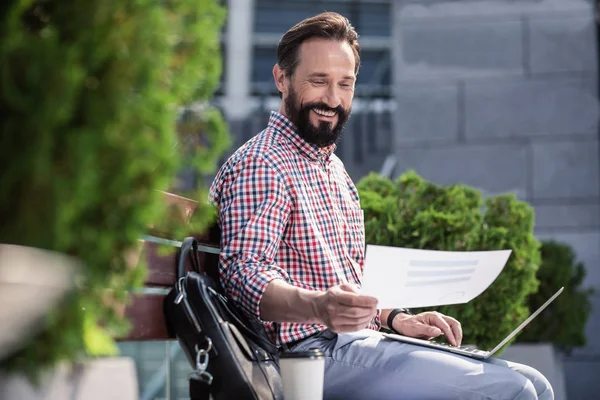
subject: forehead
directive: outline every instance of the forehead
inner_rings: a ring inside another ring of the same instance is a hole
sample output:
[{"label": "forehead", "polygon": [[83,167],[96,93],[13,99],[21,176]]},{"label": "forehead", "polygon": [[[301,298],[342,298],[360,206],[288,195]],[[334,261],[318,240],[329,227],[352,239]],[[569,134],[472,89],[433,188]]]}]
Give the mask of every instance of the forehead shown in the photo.
[{"label": "forehead", "polygon": [[350,75],[354,77],[355,63],[355,58],[351,47],[347,42],[343,42],[319,38],[312,38],[302,43],[299,50],[299,62],[297,68],[297,72],[304,74],[318,73]]}]

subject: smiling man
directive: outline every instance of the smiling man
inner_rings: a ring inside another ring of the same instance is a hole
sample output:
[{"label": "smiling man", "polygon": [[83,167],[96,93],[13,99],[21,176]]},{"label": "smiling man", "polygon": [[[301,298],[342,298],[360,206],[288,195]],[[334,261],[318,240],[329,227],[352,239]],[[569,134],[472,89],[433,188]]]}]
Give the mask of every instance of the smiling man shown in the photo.
[{"label": "smiling man", "polygon": [[272,112],[266,129],[239,148],[221,168],[211,187],[211,199],[218,208],[221,231],[220,279],[228,297],[246,312],[261,319],[272,339],[288,351],[302,351],[316,346],[326,354],[324,397],[332,399],[553,399],[553,393],[548,381],[537,371],[529,367],[496,359],[481,361],[410,344],[384,339],[379,330],[384,326],[407,336],[430,338],[444,334],[451,344],[460,345],[462,338],[461,324],[453,318],[431,311],[412,316],[407,310],[379,310],[375,298],[359,295],[364,261],[364,221],[357,191],[339,158],[333,153],[350,113],[360,61],[360,49],[356,32],[347,19],[336,13],[324,13],[302,21],[285,33],[279,44],[273,75],[282,100],[279,112]]},{"label": "smiling man", "polygon": [[[358,52],[348,42],[334,41],[319,36],[303,41],[302,46],[293,48],[296,54],[286,54],[287,47],[284,42],[280,47],[281,62],[275,65],[273,72],[277,86],[282,94],[286,93],[279,112],[286,116],[295,124],[299,136],[309,143],[321,148],[333,145],[340,137],[344,125],[349,117],[357,71],[356,59]],[[295,81],[291,86],[290,78]],[[299,64],[299,59],[305,61]]]}]

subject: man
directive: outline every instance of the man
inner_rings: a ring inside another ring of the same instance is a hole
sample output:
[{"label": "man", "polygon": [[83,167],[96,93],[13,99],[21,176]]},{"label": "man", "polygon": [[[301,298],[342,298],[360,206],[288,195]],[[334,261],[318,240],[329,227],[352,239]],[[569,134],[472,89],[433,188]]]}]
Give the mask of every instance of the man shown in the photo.
[{"label": "man", "polygon": [[450,398],[473,399],[553,399],[553,393],[548,381],[537,371],[529,367],[499,360],[483,362],[441,351],[384,339],[378,331],[382,326],[409,336],[431,338],[444,334],[451,344],[460,345],[462,338],[461,324],[453,318],[434,312],[411,315],[403,310],[377,310],[377,299],[359,294],[364,258],[364,222],[357,192],[342,163],[333,153],[350,113],[360,60],[360,49],[355,31],[346,18],[334,13],[325,13],[302,21],[287,32],[280,41],[273,76],[282,98],[280,110],[272,113],[266,129],[238,149],[219,171],[211,188],[211,199],[217,205],[222,233],[220,264],[220,278],[228,296],[246,312],[262,319],[273,340],[291,352],[317,347],[326,354],[324,397],[334,399],[427,399]]}]

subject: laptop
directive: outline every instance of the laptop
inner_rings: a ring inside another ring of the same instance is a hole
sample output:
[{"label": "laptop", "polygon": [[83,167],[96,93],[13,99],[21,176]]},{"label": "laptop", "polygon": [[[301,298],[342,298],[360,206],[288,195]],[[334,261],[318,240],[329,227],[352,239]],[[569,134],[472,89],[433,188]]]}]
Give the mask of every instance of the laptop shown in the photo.
[{"label": "laptop", "polygon": [[426,340],[395,334],[383,333],[383,336],[389,339],[405,342],[446,351],[481,360],[488,359],[524,328],[529,323],[538,315],[553,301],[562,293],[564,287],[562,287],[537,310],[532,314],[495,347],[490,351],[486,351],[472,348],[468,346],[460,346],[456,347],[451,345],[430,340]]}]

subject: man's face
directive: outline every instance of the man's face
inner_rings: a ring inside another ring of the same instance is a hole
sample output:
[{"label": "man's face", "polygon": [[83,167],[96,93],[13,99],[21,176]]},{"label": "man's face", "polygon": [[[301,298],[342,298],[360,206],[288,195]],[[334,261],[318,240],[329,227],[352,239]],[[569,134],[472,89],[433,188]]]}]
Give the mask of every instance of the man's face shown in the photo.
[{"label": "man's face", "polygon": [[292,76],[285,79],[283,98],[286,116],[298,127],[298,134],[308,142],[322,148],[335,143],[340,137],[343,128],[350,115],[355,83],[355,58],[349,43],[318,39],[311,39],[301,45],[299,55],[299,62]]}]

